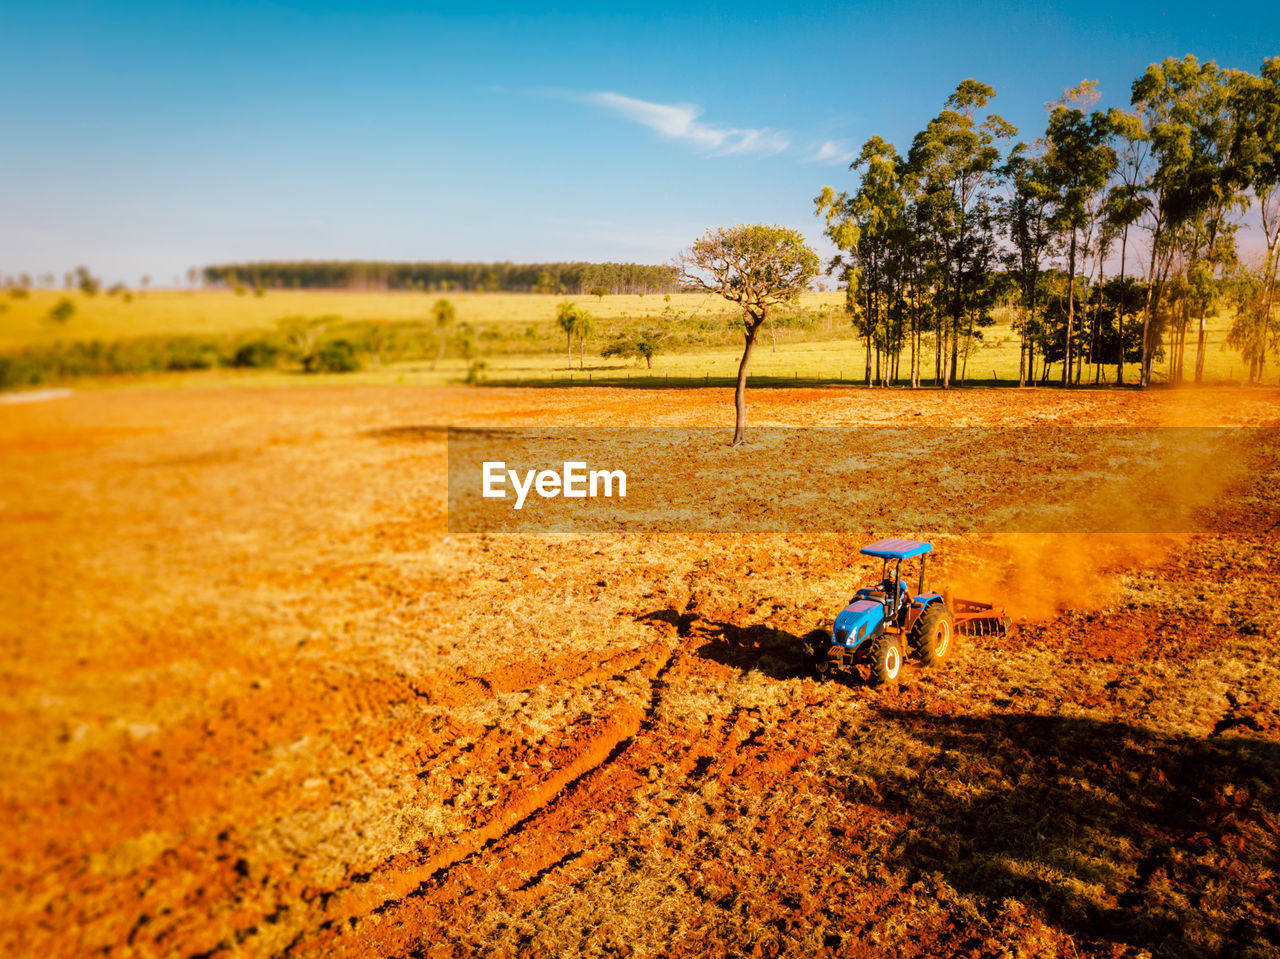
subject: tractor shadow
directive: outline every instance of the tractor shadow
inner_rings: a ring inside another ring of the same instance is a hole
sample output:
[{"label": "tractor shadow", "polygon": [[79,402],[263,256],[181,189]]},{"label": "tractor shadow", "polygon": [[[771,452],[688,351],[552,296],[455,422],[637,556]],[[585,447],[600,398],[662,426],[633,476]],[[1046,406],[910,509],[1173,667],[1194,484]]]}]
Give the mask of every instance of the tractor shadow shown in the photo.
[{"label": "tractor shadow", "polygon": [[854,749],[846,799],[908,817],[908,824],[893,842],[888,857],[913,878],[940,874],[954,890],[975,899],[994,916],[1016,900],[1073,938],[1077,946],[1120,943],[1161,956],[1264,956],[1280,941],[1280,837],[1280,743],[1252,737],[1169,735],[1126,723],[1087,718],[1024,714],[944,716],[920,710],[877,709],[876,729],[901,743],[903,762]]},{"label": "tractor shadow", "polygon": [[[800,635],[761,624],[742,626],[732,622],[703,616],[695,610],[683,611],[670,607],[641,615],[638,620],[642,622],[663,623],[674,628],[677,637],[697,644],[693,651],[701,658],[746,672],[755,671],[774,679],[782,680],[816,676],[809,656],[807,635]],[[854,687],[862,687],[866,683],[856,674],[840,672],[830,674],[828,681]]]}]

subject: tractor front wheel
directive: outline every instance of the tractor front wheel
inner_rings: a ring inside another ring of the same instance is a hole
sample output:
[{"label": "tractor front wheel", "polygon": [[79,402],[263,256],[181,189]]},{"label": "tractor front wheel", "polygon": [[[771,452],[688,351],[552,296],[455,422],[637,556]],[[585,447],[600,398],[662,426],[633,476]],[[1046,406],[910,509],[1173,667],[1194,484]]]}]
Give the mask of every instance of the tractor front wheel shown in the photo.
[{"label": "tractor front wheel", "polygon": [[870,653],[871,659],[869,681],[870,685],[879,685],[896,680],[901,672],[903,657],[903,651],[896,635],[886,633],[874,640]]},{"label": "tractor front wheel", "polygon": [[939,601],[929,605],[920,616],[912,632],[912,645],[918,653],[924,665],[931,666],[940,662],[952,652],[955,644],[955,633],[954,620],[949,610]]}]

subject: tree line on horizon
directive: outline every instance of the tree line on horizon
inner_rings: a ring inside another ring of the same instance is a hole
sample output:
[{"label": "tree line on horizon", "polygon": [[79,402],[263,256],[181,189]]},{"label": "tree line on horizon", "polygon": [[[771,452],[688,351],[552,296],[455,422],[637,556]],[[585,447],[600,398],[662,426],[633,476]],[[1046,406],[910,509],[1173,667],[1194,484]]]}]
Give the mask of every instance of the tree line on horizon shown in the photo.
[{"label": "tree line on horizon", "polygon": [[[851,192],[825,187],[814,203],[839,254],[830,267],[846,284],[848,310],[867,349],[866,382],[896,382],[905,351],[911,385],[917,386],[931,346],[934,380],[944,386],[966,377],[967,358],[1000,305],[1014,306],[1013,328],[1020,338],[1020,384],[1057,377],[1063,384],[1125,382],[1125,363],[1136,363],[1138,385],[1149,384],[1153,360],[1167,356],[1171,382],[1182,382],[1189,336],[1194,340],[1194,380],[1203,379],[1207,317],[1225,305],[1233,314],[1228,342],[1249,366],[1249,380],[1260,381],[1269,351],[1280,349],[1280,329],[1274,315],[1280,247],[1280,58],[1267,59],[1257,75],[1186,57],[1151,65],[1131,86],[1130,108],[1094,109],[1099,99],[1095,81],[1086,81],[1048,105],[1047,128],[1032,140],[1017,140],[1018,129],[987,108],[996,91],[975,79],[965,79],[903,153],[878,135],[867,140],[850,168],[858,177]],[[1242,258],[1235,240],[1244,214],[1256,215],[1266,252],[1258,263]]]},{"label": "tree line on horizon", "polygon": [[208,266],[201,271],[206,285],[258,289],[330,289],[489,292],[527,292],[574,295],[675,293],[679,288],[679,270],[673,266],[626,263],[569,262],[524,264],[508,262],[484,263],[361,261],[264,261]]}]

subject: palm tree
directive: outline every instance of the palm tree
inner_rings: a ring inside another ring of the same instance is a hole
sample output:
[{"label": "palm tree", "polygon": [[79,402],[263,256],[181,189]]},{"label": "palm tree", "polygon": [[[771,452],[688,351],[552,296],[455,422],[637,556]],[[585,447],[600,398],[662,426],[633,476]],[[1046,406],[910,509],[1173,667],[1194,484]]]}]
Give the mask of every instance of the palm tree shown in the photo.
[{"label": "palm tree", "polygon": [[572,341],[577,332],[580,319],[581,312],[572,301],[563,301],[558,305],[556,318],[558,326],[566,334],[567,352],[567,361],[570,368],[572,361]]}]

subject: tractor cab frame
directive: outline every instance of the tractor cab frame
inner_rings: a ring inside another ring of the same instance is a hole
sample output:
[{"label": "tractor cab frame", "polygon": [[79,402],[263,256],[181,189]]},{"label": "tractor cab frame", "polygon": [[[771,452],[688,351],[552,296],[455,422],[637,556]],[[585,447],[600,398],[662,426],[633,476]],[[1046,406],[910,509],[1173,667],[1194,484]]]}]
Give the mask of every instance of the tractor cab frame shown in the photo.
[{"label": "tractor cab frame", "polygon": [[[932,548],[931,543],[900,539],[883,539],[867,545],[860,550],[860,554],[883,559],[879,588],[860,589],[852,602],[861,597],[880,601],[884,608],[884,622],[908,632],[929,601],[942,600],[941,594],[925,592],[926,559]],[[919,557],[919,569],[916,595],[911,596],[906,583],[900,578],[904,560]],[[892,576],[888,575],[892,563]]]}]

